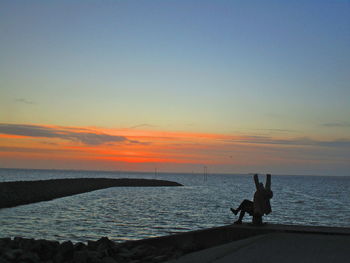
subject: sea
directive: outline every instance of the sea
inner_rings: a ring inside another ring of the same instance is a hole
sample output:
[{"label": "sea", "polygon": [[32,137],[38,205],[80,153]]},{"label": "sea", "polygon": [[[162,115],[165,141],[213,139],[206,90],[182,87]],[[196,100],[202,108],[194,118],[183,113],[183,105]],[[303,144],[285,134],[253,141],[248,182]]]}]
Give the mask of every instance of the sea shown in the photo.
[{"label": "sea", "polygon": [[[9,208],[0,209],[0,237],[21,237],[62,241],[85,242],[89,240],[96,240],[104,236],[118,242],[161,236],[187,231],[196,230],[232,224],[238,218],[230,212],[230,207],[236,208],[244,198],[252,200],[255,189],[252,174],[205,174],[149,173],[125,172],[51,170],[9,169],[0,169],[0,182],[68,178],[139,178],[169,180],[183,184],[183,187],[114,187],[52,200]],[[264,221],[270,223],[317,226],[350,227],[350,176],[318,176],[272,175],[272,188],[274,195],[271,201],[272,213],[264,217]],[[265,175],[259,175],[260,181],[265,182]],[[243,221],[250,222],[252,217],[246,216]]]}]

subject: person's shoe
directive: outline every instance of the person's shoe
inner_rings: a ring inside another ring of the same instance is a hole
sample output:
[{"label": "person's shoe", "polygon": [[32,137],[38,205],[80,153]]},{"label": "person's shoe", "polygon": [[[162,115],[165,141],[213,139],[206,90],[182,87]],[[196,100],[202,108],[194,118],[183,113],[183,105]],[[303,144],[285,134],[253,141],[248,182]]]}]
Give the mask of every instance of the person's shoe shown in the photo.
[{"label": "person's shoe", "polygon": [[238,220],[233,223],[235,224],[242,224],[242,220]]},{"label": "person's shoe", "polygon": [[232,208],[230,208],[231,212],[236,215],[237,215],[238,212],[239,211]]}]

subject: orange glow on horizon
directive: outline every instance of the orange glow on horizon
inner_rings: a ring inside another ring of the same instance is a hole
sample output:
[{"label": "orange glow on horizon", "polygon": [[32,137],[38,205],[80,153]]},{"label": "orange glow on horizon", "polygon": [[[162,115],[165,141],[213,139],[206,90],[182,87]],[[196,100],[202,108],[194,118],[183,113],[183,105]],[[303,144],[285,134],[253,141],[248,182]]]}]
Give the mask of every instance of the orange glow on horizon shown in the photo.
[{"label": "orange glow on horizon", "polygon": [[[89,162],[101,163],[105,162],[118,164],[118,168],[123,163],[128,167],[137,167],[142,164],[162,165],[171,164],[177,165],[184,164],[193,164],[199,167],[203,165],[238,165],[267,162],[278,159],[272,153],[275,148],[277,152],[283,147],[270,143],[268,153],[262,141],[254,145],[255,137],[231,135],[204,133],[161,131],[128,129],[106,129],[94,127],[66,127],[50,125],[22,125],[30,131],[27,136],[14,134],[0,134],[0,157],[4,159],[39,160],[78,160],[84,163]],[[257,151],[265,154],[256,154]],[[285,148],[290,147],[286,144]]]}]

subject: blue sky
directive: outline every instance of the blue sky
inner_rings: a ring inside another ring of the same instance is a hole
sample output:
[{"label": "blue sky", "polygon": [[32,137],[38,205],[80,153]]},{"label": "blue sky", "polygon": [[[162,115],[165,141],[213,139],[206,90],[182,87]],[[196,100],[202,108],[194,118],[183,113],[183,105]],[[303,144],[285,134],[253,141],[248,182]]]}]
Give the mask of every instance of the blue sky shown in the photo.
[{"label": "blue sky", "polygon": [[224,134],[228,135],[271,136],[277,140],[284,139],[309,138],[322,141],[348,140],[350,128],[350,73],[350,1],[150,1],[0,1],[0,92],[0,123],[117,128],[128,128],[140,125],[157,130]]}]

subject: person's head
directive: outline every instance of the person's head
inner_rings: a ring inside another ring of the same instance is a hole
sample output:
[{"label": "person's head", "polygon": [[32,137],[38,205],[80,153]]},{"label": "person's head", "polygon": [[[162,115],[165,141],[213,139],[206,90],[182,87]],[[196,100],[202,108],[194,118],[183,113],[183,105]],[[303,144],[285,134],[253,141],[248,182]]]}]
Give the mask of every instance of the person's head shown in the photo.
[{"label": "person's head", "polygon": [[264,187],[263,183],[259,183],[259,189],[264,189]]}]

